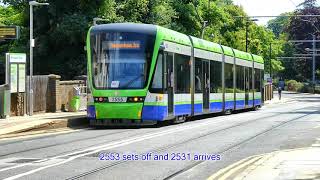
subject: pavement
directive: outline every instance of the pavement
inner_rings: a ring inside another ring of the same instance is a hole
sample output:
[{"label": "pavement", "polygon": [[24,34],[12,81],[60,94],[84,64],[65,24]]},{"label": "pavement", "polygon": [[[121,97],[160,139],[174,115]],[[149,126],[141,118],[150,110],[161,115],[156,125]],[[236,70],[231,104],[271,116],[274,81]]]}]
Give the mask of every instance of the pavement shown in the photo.
[{"label": "pavement", "polygon": [[223,169],[214,174],[207,179],[210,180],[223,180],[227,179],[242,180],[254,180],[258,179],[263,180],[278,180],[282,179],[307,180],[316,180],[320,179],[320,144],[315,144],[314,147],[286,150],[282,151],[278,151],[266,154],[254,156],[246,158]]},{"label": "pavement", "polygon": [[[320,138],[317,138],[315,143],[308,147],[304,148],[290,149],[252,156],[243,159],[222,169],[210,176],[207,180],[224,180],[228,179],[241,180],[254,180],[258,179],[263,180],[287,180],[291,179],[298,180],[320,180]],[[285,92],[286,96],[280,100],[277,92],[274,92],[274,98],[270,101],[265,102],[265,105],[271,105],[292,102],[297,102],[297,97],[304,95],[319,96],[307,93],[303,93]],[[320,128],[320,125],[315,127],[315,129]],[[290,96],[288,99],[288,94]]]},{"label": "pavement", "polygon": [[0,139],[6,137],[11,137],[21,135],[25,135],[19,133],[30,131],[36,131],[44,132],[40,130],[49,129],[57,129],[62,128],[79,126],[86,123],[86,112],[59,112],[57,113],[52,113],[38,114],[31,116],[20,116],[10,117],[6,119],[0,119]]},{"label": "pavement", "polygon": [[315,95],[284,92],[282,101],[275,101],[268,104],[257,111],[249,111],[222,116],[218,115],[202,119],[174,125],[166,125],[158,127],[128,128],[107,128],[101,129],[87,128],[63,134],[55,134],[19,139],[10,139],[0,140],[0,179],[12,180],[17,179],[58,179],[137,179],[141,180],[158,179],[191,179],[273,179],[277,180],[284,179],[319,179],[319,172],[320,116],[320,95]]},{"label": "pavement", "polygon": [[278,91],[274,91],[274,98],[272,100],[266,101],[265,100],[264,105],[270,105],[275,104],[286,103],[296,101],[296,100],[293,96],[293,95],[297,95],[297,93],[293,92],[289,92],[287,91],[283,92],[284,94],[280,100],[279,97]]}]

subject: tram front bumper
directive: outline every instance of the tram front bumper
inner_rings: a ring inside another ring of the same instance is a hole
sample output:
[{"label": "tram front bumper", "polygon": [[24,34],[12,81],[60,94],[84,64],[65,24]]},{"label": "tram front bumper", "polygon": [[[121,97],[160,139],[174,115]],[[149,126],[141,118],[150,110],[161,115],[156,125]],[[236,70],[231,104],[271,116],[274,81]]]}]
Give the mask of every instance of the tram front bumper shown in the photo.
[{"label": "tram front bumper", "polygon": [[143,103],[96,103],[95,106],[95,112],[96,118],[94,119],[101,120],[119,120],[123,119],[130,120],[140,120],[141,118],[142,113]]}]

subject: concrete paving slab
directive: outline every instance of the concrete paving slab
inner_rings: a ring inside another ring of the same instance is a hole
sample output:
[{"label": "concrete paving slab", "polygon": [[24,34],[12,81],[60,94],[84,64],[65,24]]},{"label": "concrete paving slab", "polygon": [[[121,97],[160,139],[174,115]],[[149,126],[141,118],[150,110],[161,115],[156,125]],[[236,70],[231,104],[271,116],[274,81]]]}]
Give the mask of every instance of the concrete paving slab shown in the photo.
[{"label": "concrete paving slab", "polygon": [[66,127],[79,126],[87,123],[86,120],[86,112],[62,112],[60,113],[52,113],[40,114],[32,116],[14,117],[10,117],[6,119],[2,120],[0,120],[0,136],[34,130],[38,130],[51,129],[62,128]]},{"label": "concrete paving slab", "polygon": [[294,179],[301,179],[299,180],[308,179],[315,179],[320,178],[320,148],[309,147],[311,148],[305,148],[288,150],[278,151],[270,153],[247,158],[248,160],[243,160],[238,162],[223,169],[209,177],[208,180],[213,180],[217,179],[222,180],[226,179],[245,180],[254,180],[258,179],[263,180],[271,180]]}]

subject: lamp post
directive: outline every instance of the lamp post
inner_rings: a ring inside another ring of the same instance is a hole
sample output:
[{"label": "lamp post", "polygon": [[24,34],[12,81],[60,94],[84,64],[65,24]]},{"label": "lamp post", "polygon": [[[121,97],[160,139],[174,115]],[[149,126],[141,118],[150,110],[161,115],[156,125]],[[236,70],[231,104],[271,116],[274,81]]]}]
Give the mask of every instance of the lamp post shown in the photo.
[{"label": "lamp post", "polygon": [[38,6],[49,5],[49,3],[40,3],[36,1],[32,0],[30,2],[29,0],[30,12],[30,67],[29,84],[29,97],[28,95],[29,103],[29,116],[32,116],[33,114],[33,84],[32,80],[33,74],[33,49],[35,46],[35,41],[33,38],[33,6]]},{"label": "lamp post", "polygon": [[202,31],[201,35],[201,39],[205,38],[204,37],[205,29],[207,25],[208,21],[203,21]]},{"label": "lamp post", "polygon": [[308,48],[304,49],[307,51],[312,51],[312,79],[313,89],[313,93],[315,93],[316,77],[315,78],[316,72],[316,62],[315,64],[317,54],[316,43],[316,36],[314,35],[312,35],[313,39],[312,40],[312,49]]},{"label": "lamp post", "polygon": [[109,21],[107,19],[99,18],[100,17],[96,17],[94,18],[93,19],[93,24],[94,26],[98,24],[96,23],[99,21]]},{"label": "lamp post", "polygon": [[270,72],[270,78],[272,78],[272,42],[270,42],[269,56],[269,72],[270,70],[269,74]]},{"label": "lamp post", "polygon": [[248,25],[249,27],[248,23],[249,21],[254,22],[259,20],[257,19],[248,19],[250,18],[246,19],[246,24],[245,28],[246,26],[245,32],[246,30],[246,52],[248,52]]},{"label": "lamp post", "polygon": [[316,41],[315,43],[316,39],[316,37],[317,36],[313,35],[313,40],[312,45],[313,49],[312,47],[313,54],[312,69],[312,75],[313,89],[313,93],[315,93],[315,86],[316,84],[315,79],[315,75],[316,73],[315,69],[316,63],[315,65],[316,56],[316,52],[317,54],[316,49]]}]

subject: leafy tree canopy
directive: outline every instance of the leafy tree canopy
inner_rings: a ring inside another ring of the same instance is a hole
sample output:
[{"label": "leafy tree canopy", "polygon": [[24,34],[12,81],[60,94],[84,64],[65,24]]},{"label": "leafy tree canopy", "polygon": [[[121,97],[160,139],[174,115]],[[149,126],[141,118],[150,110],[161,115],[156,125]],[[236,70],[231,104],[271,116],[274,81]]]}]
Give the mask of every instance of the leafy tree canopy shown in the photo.
[{"label": "leafy tree canopy", "polygon": [[[276,60],[276,56],[283,51],[282,46],[285,42],[277,39],[282,30],[276,35],[271,31],[248,20],[247,16],[242,7],[235,6],[231,0],[138,0],[48,0],[51,6],[42,6],[34,8],[34,34],[36,41],[36,45],[34,57],[35,66],[34,70],[36,74],[46,74],[53,73],[61,75],[65,79],[70,79],[78,75],[85,74],[86,70],[86,54],[84,51],[86,33],[91,25],[94,17],[102,17],[106,19],[106,23],[121,22],[131,22],[157,24],[183,33],[195,36],[200,37],[203,29],[203,20],[208,22],[205,28],[204,39],[212,41],[245,51],[245,44],[246,26],[248,26],[249,42],[249,51],[263,56],[268,64],[269,54],[269,43],[275,44],[270,57]],[[0,6],[0,24],[8,25],[12,24],[22,26],[22,35],[19,40],[6,44],[0,45],[2,56],[7,52],[28,52],[29,26],[29,8],[27,0],[3,0],[4,6]],[[273,60],[274,69],[278,71],[284,70],[279,61]],[[236,18],[236,16],[242,16],[245,18]]]}]

